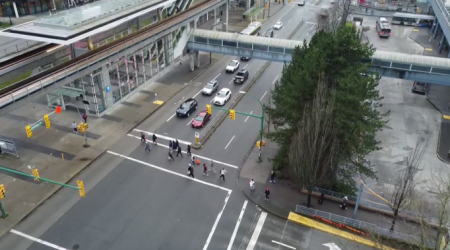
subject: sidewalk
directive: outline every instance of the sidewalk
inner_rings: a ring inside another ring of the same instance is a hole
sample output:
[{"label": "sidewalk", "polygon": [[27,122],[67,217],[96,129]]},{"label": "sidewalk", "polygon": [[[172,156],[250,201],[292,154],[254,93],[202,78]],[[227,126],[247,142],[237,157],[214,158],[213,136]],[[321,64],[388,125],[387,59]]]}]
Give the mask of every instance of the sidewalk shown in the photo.
[{"label": "sidewalk", "polygon": [[[184,63],[170,70],[156,82],[151,82],[137,89],[135,94],[109,112],[101,118],[88,117],[89,128],[87,133],[89,148],[82,147],[84,140],[82,135],[73,133],[70,126],[72,122],[80,120],[77,113],[72,111],[62,111],[61,114],[51,116],[52,127],[48,129],[42,126],[34,131],[32,138],[27,138],[24,127],[28,124],[42,118],[44,114],[52,112],[47,106],[45,98],[38,97],[12,112],[0,117],[0,138],[14,141],[16,145],[20,159],[6,154],[0,154],[0,166],[30,174],[29,165],[34,165],[38,170],[41,177],[64,183],[70,180],[101,155],[123,135],[127,133],[157,110],[163,105],[154,104],[154,88],[158,92],[158,99],[165,103],[183,89],[194,84],[188,81],[195,79],[217,61],[222,55],[213,55],[211,65],[208,53],[200,56],[200,68],[191,73],[189,66],[189,55],[183,58]],[[5,210],[9,213],[9,217],[5,219],[0,219],[0,236],[6,232],[25,217],[60,188],[59,186],[43,182],[36,182],[32,179],[0,170],[0,183],[4,185],[6,190],[6,198],[2,200]],[[177,74],[171,73],[176,70]]]},{"label": "sidewalk", "polygon": [[[250,153],[248,158],[243,165],[239,174],[239,183],[242,191],[250,200],[265,210],[284,219],[288,218],[289,212],[295,211],[295,206],[298,205],[306,206],[307,199],[307,195],[299,191],[288,183],[282,180],[278,180],[274,183],[270,183],[269,176],[274,164],[268,160],[276,155],[279,147],[273,142],[267,141],[267,145],[263,149],[263,163],[257,163],[258,155],[258,148],[254,147]],[[340,203],[332,200],[328,196],[322,205],[318,205],[318,196],[312,196],[312,208],[322,211],[350,218],[353,218],[354,206],[349,206],[347,210],[343,210],[339,207]],[[358,211],[355,219],[374,224],[382,228],[389,229],[393,218],[371,211],[365,210],[360,207]],[[421,232],[421,228],[417,225],[413,223],[409,223],[399,218],[396,222],[395,230],[402,233],[416,236],[420,236]],[[270,201],[266,201],[264,191],[268,186],[271,192]],[[249,191],[249,183],[250,179],[254,179],[255,183],[255,191]]]}]

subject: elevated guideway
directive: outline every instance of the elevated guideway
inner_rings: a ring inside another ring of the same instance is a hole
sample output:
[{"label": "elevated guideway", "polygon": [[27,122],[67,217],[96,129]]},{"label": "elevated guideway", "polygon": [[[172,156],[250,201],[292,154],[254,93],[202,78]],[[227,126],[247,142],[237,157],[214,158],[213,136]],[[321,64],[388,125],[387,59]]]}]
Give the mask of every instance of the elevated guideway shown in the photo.
[{"label": "elevated guideway", "polygon": [[[290,40],[252,36],[221,32],[207,30],[193,29],[191,31],[187,47],[191,50],[200,51],[239,56],[245,56],[265,60],[283,62],[290,62],[294,48],[303,45],[301,41]],[[418,81],[447,85],[450,85],[450,59],[383,51],[376,51],[374,55],[370,58],[362,60],[365,63],[371,63],[369,71],[376,72],[383,76]]]},{"label": "elevated guideway", "polygon": [[450,40],[450,11],[449,4],[444,1],[446,0],[431,0],[427,1],[429,2],[438,21],[439,25],[441,28],[445,37],[449,40]]}]

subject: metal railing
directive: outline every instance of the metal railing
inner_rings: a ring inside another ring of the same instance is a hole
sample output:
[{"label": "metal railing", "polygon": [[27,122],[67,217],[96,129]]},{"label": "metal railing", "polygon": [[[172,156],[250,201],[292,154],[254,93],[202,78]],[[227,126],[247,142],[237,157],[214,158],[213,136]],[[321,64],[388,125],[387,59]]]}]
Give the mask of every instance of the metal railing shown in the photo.
[{"label": "metal railing", "polygon": [[124,41],[113,44],[104,48],[100,48],[92,54],[76,59],[71,63],[62,68],[57,69],[53,72],[43,75],[39,75],[33,79],[29,79],[25,86],[17,88],[6,94],[0,96],[0,108],[11,103],[56,82],[71,76],[96,64],[99,65],[107,60],[117,56],[121,53],[127,51],[137,45],[144,47],[156,41],[152,41],[155,34],[159,34],[180,26],[180,23],[184,23],[192,21],[196,16],[224,2],[223,0],[211,0],[199,4],[186,11],[181,13],[153,26],[141,30],[135,33],[128,38],[123,38]]},{"label": "metal railing", "polygon": [[43,43],[35,41],[26,41],[17,44],[13,46],[8,47],[0,50],[0,58],[9,56],[20,52]]},{"label": "metal railing", "polygon": [[429,0],[431,1],[435,1],[437,4],[441,12],[442,12],[446,22],[448,28],[450,28],[450,14],[448,10],[447,10],[445,5],[445,1],[439,0]]},{"label": "metal railing", "polygon": [[390,229],[381,228],[374,224],[361,221],[342,216],[337,215],[298,205],[296,205],[295,212],[299,214],[308,216],[313,217],[319,217],[330,221],[348,226],[357,229],[361,230],[370,234],[374,234],[382,236],[388,238],[417,245],[421,245],[425,244],[429,247],[435,247],[436,242],[432,240],[425,240],[418,237],[394,231],[388,230]]}]

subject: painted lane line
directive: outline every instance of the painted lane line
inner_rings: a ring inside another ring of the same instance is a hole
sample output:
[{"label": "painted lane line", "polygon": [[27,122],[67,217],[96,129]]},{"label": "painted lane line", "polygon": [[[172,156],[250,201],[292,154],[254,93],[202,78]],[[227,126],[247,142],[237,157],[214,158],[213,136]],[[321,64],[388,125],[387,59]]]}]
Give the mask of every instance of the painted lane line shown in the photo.
[{"label": "painted lane line", "polygon": [[217,78],[222,74],[220,73],[214,78],[213,79],[213,80],[217,80],[215,79]]},{"label": "painted lane line", "polygon": [[194,98],[199,95],[202,91],[204,89],[202,89],[192,97]]},{"label": "painted lane line", "polygon": [[316,25],[316,23],[312,22],[304,22],[307,24]]},{"label": "painted lane line", "polygon": [[[248,119],[250,116],[247,116],[247,117],[244,122],[245,123]],[[252,114],[254,112],[252,111],[249,113]]]},{"label": "painted lane line", "polygon": [[177,114],[175,113],[167,120],[165,121],[168,122]]},{"label": "painted lane line", "polygon": [[208,103],[212,103],[213,102],[215,98],[211,99],[212,100]]},{"label": "painted lane line", "polygon": [[256,244],[258,238],[260,234],[264,223],[268,213],[262,212],[259,219],[252,236],[250,241],[246,249],[247,250],[253,250]]},{"label": "painted lane line", "polygon": [[231,194],[231,190],[230,189],[227,195],[227,196],[224,201],[224,204],[221,211],[219,213],[214,223],[209,235],[203,248],[203,250],[207,250],[208,247],[213,235],[214,235],[215,229],[217,228],[218,222],[219,222],[224,210],[226,206],[228,201]]},{"label": "painted lane line", "polygon": [[23,233],[13,229],[11,229],[10,232],[19,236],[23,237],[32,241],[36,242],[54,249],[61,250],[68,250],[65,248],[61,247],[49,242],[39,239],[29,235]]},{"label": "painted lane line", "polygon": [[234,80],[233,78],[228,84],[231,84]]},{"label": "painted lane line", "polygon": [[277,80],[279,76],[278,74],[273,81],[272,84],[274,84]]},{"label": "painted lane line", "polygon": [[242,68],[244,69],[249,65],[247,64]]},{"label": "painted lane line", "polygon": [[292,21],[290,20],[287,22],[290,23]]},{"label": "painted lane line", "polygon": [[262,100],[267,93],[267,90],[260,99],[261,102]]},{"label": "painted lane line", "polygon": [[234,138],[235,136],[234,134],[233,136],[226,146],[225,149],[227,149],[227,148],[230,144]]},{"label": "painted lane line", "polygon": [[280,245],[288,248],[296,250],[294,249],[297,249],[293,247],[279,242],[272,240],[272,242]]},{"label": "painted lane line", "polygon": [[238,220],[235,227],[229,244],[227,250],[231,250],[233,244],[238,230],[240,224],[244,213],[247,205],[248,204],[248,200],[245,200],[244,204],[243,205],[242,209],[238,218]]},{"label": "painted lane line", "polygon": [[[176,140],[176,138],[173,138],[166,136],[158,134],[155,133],[156,137],[157,135],[158,140],[159,138],[167,140],[172,141]],[[132,129],[135,131],[140,133],[141,132],[142,132],[148,135],[153,136],[154,133],[152,133],[147,131],[136,129]],[[181,140],[179,140],[179,143],[187,145],[191,145],[193,143],[185,141]],[[139,138],[140,140],[140,137],[136,137]]]},{"label": "painted lane line", "polygon": [[107,153],[126,159],[130,161],[131,161],[145,165],[152,168],[160,170],[164,172],[168,173],[196,182],[213,187],[226,191],[230,194],[232,190],[228,189],[224,187],[220,186],[204,181],[198,179],[194,179],[184,174],[179,173],[160,167],[157,166],[143,161],[133,158],[120,154],[108,150]]},{"label": "painted lane line", "polygon": [[195,118],[192,118],[187,125],[187,126],[191,125],[191,124],[194,119]]},{"label": "painted lane line", "polygon": [[[205,157],[197,154],[191,154],[198,158],[208,161],[213,161],[214,163],[222,165],[233,168],[238,169],[239,167],[234,165],[219,161],[214,160],[210,158]],[[130,134],[127,134],[127,136],[135,138],[140,140],[140,138],[141,137]],[[158,143],[156,146],[160,146],[169,149],[169,146],[167,145]],[[182,151],[182,153],[187,154],[187,152],[186,151]],[[179,142],[181,142],[180,140]]]}]

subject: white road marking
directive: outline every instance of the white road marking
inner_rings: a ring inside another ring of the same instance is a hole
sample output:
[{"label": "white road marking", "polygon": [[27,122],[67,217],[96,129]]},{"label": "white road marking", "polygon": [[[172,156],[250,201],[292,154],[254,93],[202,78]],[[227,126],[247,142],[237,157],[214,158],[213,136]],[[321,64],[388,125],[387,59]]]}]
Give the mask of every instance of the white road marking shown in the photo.
[{"label": "white road marking", "polygon": [[[155,134],[157,136],[158,140],[159,138],[167,140],[172,141],[176,140],[176,138],[173,138],[166,136],[158,134]],[[137,132],[142,132],[151,136],[153,136],[154,133],[152,133],[150,132],[137,129],[132,129]],[[181,140],[178,141],[181,143],[186,145],[190,145],[193,143],[185,141]],[[136,136],[136,137],[140,139],[140,137]]]},{"label": "white road marking", "polygon": [[168,122],[177,114],[175,113],[167,120],[165,121]]},{"label": "white road marking", "polygon": [[187,179],[206,185],[220,189],[226,191],[230,194],[232,190],[228,189],[224,187],[220,186],[197,179],[194,179],[184,174],[179,173],[160,167],[157,166],[143,161],[133,158],[120,154],[108,150],[107,153],[126,159],[135,162],[148,166],[152,168],[160,170],[164,172],[168,173]]},{"label": "white road marking", "polygon": [[[234,165],[219,161],[214,160],[210,158],[205,157],[197,154],[193,154],[194,156],[198,158],[203,159],[209,162],[210,161],[212,160],[214,163],[222,165],[233,168],[238,169],[239,167]],[[140,138],[141,137],[130,134],[127,134],[127,136],[135,138],[140,140]],[[165,147],[165,148],[169,149],[169,146],[167,145],[158,143],[157,146]],[[187,152],[186,151],[182,151],[182,153],[187,154]],[[180,143],[183,141],[179,141]],[[174,139],[173,139],[171,140],[176,140]]]},{"label": "white road marking", "polygon": [[211,230],[206,242],[203,248],[203,250],[207,250],[208,247],[214,233],[220,219],[227,204],[229,198],[231,194],[231,190],[230,190],[227,195],[227,196],[224,201],[224,205],[222,209],[219,213],[213,225],[212,230]]},{"label": "white road marking", "polygon": [[233,136],[226,146],[225,149],[227,149],[227,148],[230,144],[234,138],[235,136],[234,134]]},{"label": "white road marking", "polygon": [[267,93],[267,90],[260,99],[261,102],[262,100]]},{"label": "white road marking", "polygon": [[[247,117],[244,122],[246,122],[250,116],[247,116]],[[254,112],[252,111],[249,113],[252,114]]]},{"label": "white road marking", "polygon": [[233,244],[238,230],[240,224],[244,213],[247,205],[248,204],[248,200],[245,200],[237,222],[228,246],[227,250],[231,250]]},{"label": "white road marking", "polygon": [[164,133],[162,134],[168,135],[168,133]]},{"label": "white road marking", "polygon": [[287,22],[290,23],[292,21],[290,20]]},{"label": "white road marking", "polygon": [[212,103],[213,102],[215,98],[211,99],[212,100],[208,103]]},{"label": "white road marking", "polygon": [[272,242],[280,245],[288,248],[296,250],[294,249],[297,249],[293,247],[279,242],[272,240]]},{"label": "white road marking", "polygon": [[249,65],[247,64],[242,68],[244,69]]},{"label": "white road marking", "polygon": [[68,250],[65,248],[61,247],[49,242],[39,239],[29,235],[23,233],[13,229],[11,229],[10,232],[17,235],[21,236],[32,241],[36,242],[54,249],[61,250]]},{"label": "white road marking", "polygon": [[231,84],[234,80],[233,78],[228,84]]},{"label": "white road marking", "polygon": [[317,24],[313,22],[305,22],[306,24],[315,25]]},{"label": "white road marking", "polygon": [[199,95],[202,91],[204,89],[202,89],[192,97],[194,98]]},{"label": "white road marking", "polygon": [[272,84],[274,84],[278,78],[279,76],[278,74],[273,81]]},{"label": "white road marking", "polygon": [[247,250],[253,250],[256,244],[258,238],[262,229],[264,223],[268,213],[262,212],[259,219],[252,236],[250,241],[246,249]]},{"label": "white road marking", "polygon": [[187,126],[191,125],[191,124],[194,119],[195,118],[192,118],[187,125]]},{"label": "white road marking", "polygon": [[214,78],[213,79],[213,80],[217,80],[215,79],[217,78],[222,74],[220,73]]}]

